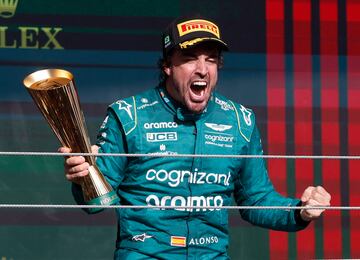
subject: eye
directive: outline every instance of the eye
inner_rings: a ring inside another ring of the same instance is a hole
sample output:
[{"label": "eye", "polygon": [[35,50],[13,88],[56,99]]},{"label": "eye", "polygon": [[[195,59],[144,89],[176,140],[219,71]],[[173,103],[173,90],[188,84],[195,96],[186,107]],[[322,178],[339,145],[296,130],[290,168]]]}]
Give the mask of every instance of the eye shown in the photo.
[{"label": "eye", "polygon": [[198,58],[194,55],[189,55],[191,54],[187,55],[183,55],[183,60],[187,62],[196,60]]},{"label": "eye", "polygon": [[219,59],[218,56],[211,56],[207,58],[206,61],[210,63],[218,63]]}]

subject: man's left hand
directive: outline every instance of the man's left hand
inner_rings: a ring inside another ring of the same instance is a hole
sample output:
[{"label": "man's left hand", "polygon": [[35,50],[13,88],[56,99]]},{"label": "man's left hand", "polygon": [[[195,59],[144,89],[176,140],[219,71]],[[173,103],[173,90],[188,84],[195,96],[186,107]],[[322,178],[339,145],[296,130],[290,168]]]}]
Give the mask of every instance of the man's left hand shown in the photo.
[{"label": "man's left hand", "polygon": [[[316,187],[310,186],[304,192],[301,198],[302,204],[302,206],[314,206],[312,207],[321,206],[330,206],[331,195],[326,191],[323,187],[319,186]],[[320,217],[320,216],[325,209],[303,209],[300,211],[300,215],[303,220],[308,221],[314,220]]]}]

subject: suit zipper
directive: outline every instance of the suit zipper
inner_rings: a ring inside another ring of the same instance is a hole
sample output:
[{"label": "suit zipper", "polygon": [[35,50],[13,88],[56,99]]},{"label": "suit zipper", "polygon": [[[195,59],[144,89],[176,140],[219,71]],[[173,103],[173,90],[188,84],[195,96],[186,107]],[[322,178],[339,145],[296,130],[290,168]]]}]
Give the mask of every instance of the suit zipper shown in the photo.
[{"label": "suit zipper", "polygon": [[[193,121],[194,127],[193,135],[195,136],[194,148],[193,153],[194,155],[196,154],[198,138],[198,133],[197,126],[195,121]],[[189,223],[192,212],[193,211],[189,211],[188,218],[186,222],[187,224],[187,240],[186,238],[187,243],[189,243],[190,235],[189,237],[190,233]],[[194,157],[192,159],[191,172],[194,172],[195,168],[195,166],[194,168],[196,158]],[[188,181],[188,186],[190,194],[188,195],[192,197],[191,183],[189,182]],[[187,258],[185,259],[189,259],[189,247],[187,250]]]}]

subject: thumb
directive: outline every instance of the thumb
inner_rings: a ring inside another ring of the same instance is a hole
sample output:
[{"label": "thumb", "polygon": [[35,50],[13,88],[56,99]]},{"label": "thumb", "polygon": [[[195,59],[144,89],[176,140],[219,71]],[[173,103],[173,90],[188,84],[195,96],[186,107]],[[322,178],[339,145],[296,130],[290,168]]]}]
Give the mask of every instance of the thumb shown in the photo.
[{"label": "thumb", "polygon": [[99,149],[100,148],[96,145],[92,145],[91,148],[92,153],[97,154]]},{"label": "thumb", "polygon": [[312,192],[314,188],[314,187],[311,186],[306,189],[305,190],[301,197],[301,200],[303,204],[308,201],[311,197]]}]

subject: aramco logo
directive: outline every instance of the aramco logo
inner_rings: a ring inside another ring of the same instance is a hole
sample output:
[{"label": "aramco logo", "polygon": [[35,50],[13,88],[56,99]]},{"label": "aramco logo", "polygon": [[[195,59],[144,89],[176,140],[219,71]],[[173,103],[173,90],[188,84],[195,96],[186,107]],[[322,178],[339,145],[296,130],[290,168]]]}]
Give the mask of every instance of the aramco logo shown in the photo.
[{"label": "aramco logo", "polygon": [[6,18],[10,18],[14,16],[17,7],[18,1],[19,0],[0,0],[0,17]]}]

